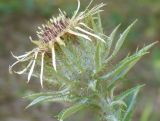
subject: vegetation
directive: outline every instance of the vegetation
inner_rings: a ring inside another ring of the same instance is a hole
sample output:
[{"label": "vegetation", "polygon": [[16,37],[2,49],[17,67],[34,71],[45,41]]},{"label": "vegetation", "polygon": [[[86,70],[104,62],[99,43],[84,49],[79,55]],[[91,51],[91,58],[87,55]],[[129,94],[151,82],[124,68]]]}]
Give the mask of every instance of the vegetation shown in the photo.
[{"label": "vegetation", "polygon": [[[26,85],[26,75],[21,76],[13,75],[9,75],[8,70],[8,65],[12,63],[13,59],[9,51],[11,51],[15,54],[18,55],[36,46],[31,44],[28,38],[30,36],[35,37],[35,31],[39,25],[40,25],[53,15],[56,16],[59,8],[66,11],[69,16],[73,15],[73,12],[76,8],[76,1],[74,0],[23,0],[1,0],[0,3],[0,45],[0,96],[0,114],[1,120],[8,121],[45,121],[43,120],[52,121],[56,121],[57,117],[52,117],[58,114],[61,109],[65,109],[75,104],[68,101],[55,101],[53,104],[50,100],[49,102],[41,101],[35,106],[31,108],[24,109],[29,102],[37,98],[39,96],[22,98],[25,95],[31,95],[48,92],[48,94],[65,88],[59,88],[60,84],[55,81],[58,77],[50,76],[45,67],[44,78],[44,88],[41,88],[39,82],[40,80],[38,76],[40,73],[40,59],[39,57],[33,75],[38,78],[32,77],[30,83]],[[106,74],[114,69],[115,67],[126,55],[131,56],[135,51],[137,47],[140,48],[149,43],[160,40],[159,32],[160,30],[160,13],[160,0],[139,0],[135,1],[127,0],[99,0],[108,4],[104,9],[105,12],[101,13],[103,28],[103,33],[107,33],[108,36],[119,23],[121,23],[116,33],[116,35],[112,44],[110,55],[112,54],[119,36],[121,32],[125,30],[129,24],[137,18],[138,21],[127,37],[120,51],[108,62],[106,70],[101,74]],[[150,54],[148,54],[139,61],[123,78],[116,82],[114,92],[114,97],[124,92],[128,89],[138,86],[142,86],[141,90],[135,104],[132,115],[132,121],[160,121],[159,111],[160,101],[159,103],[160,75],[159,76],[160,68],[160,45],[158,42]],[[89,121],[96,121],[102,119],[102,115],[96,113],[101,111],[96,108],[90,106],[80,110],[64,120]],[[81,10],[86,7],[86,0],[81,0]],[[125,104],[130,100],[130,96],[127,96],[124,100]],[[16,69],[24,68],[27,63],[23,64]],[[95,45],[96,46],[98,40],[92,38]],[[62,50],[57,48],[58,50],[56,55],[60,53],[62,54]],[[47,63],[50,59],[45,56],[45,63]],[[102,84],[103,86],[109,83],[103,80]],[[79,39],[75,38],[78,42],[84,39],[79,37]],[[126,110],[126,108],[122,103],[120,107]],[[85,22],[91,27],[90,22]],[[77,86],[75,90],[78,91],[79,86]],[[100,1],[95,1],[95,5]],[[84,47],[78,47],[83,50]],[[107,55],[107,52],[101,55]],[[104,37],[105,41],[108,39]],[[83,92],[87,95],[89,93]],[[80,46],[80,43],[76,43]],[[111,94],[105,94],[108,96]]]},{"label": "vegetation", "polygon": [[[153,43],[140,49],[141,50],[137,49],[135,53],[129,54],[123,59],[115,63],[112,63],[116,57],[124,42],[129,32],[133,26],[136,22],[135,20],[131,25],[127,27],[124,31],[118,38],[114,46],[113,44],[117,31],[120,26],[119,24],[109,36],[104,36],[103,29],[101,23],[101,19],[99,14],[95,15],[88,16],[84,21],[85,25],[89,26],[96,35],[104,38],[105,42],[99,40],[95,38],[92,38],[92,41],[89,41],[84,38],[71,35],[71,37],[67,36],[63,38],[65,45],[59,45],[55,48],[56,52],[57,64],[57,71],[51,65],[52,62],[49,56],[45,58],[44,71],[44,79],[46,83],[54,84],[53,86],[58,90],[54,91],[49,91],[29,95],[29,96],[24,97],[33,100],[26,108],[28,108],[38,103],[45,102],[45,103],[54,102],[69,102],[70,106],[60,112],[57,116],[58,120],[62,121],[78,111],[88,109],[86,108],[91,108],[95,110],[95,114],[99,116],[99,120],[114,121],[130,121],[134,107],[136,99],[137,94],[143,85],[139,85],[129,89],[117,94],[115,92],[119,84],[119,82],[123,81],[125,76],[130,69],[140,60],[142,56],[147,55],[148,51],[155,43]],[[38,68],[33,76],[39,77]],[[39,57],[39,66],[41,66],[40,59]]]}]

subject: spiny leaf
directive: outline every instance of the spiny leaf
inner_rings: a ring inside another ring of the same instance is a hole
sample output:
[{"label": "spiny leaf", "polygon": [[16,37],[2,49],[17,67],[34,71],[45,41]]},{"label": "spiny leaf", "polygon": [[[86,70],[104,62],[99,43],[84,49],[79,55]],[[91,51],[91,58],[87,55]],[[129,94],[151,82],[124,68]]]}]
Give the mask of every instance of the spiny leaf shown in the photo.
[{"label": "spiny leaf", "polygon": [[67,101],[72,101],[72,99],[67,95],[56,95],[52,96],[41,96],[33,100],[26,108],[26,109],[32,106],[42,102],[54,102]]},{"label": "spiny leaf", "polygon": [[159,42],[157,41],[155,42],[154,42],[150,44],[147,46],[146,46],[140,50],[139,49],[138,53],[142,53],[146,52],[152,47]]},{"label": "spiny leaf", "polygon": [[48,99],[52,98],[52,96],[41,96],[37,98],[32,101],[26,108],[26,109],[34,105],[44,101]]},{"label": "spiny leaf", "polygon": [[47,96],[60,95],[68,94],[69,93],[68,89],[65,89],[60,91],[46,92],[36,93],[25,96],[24,98],[36,98],[42,96]]},{"label": "spiny leaf", "polygon": [[117,76],[125,69],[126,69],[127,66],[131,63],[135,62],[136,61],[137,63],[137,59],[141,58],[138,56],[133,56],[135,57],[128,58],[124,61],[122,62],[124,63],[118,64],[118,65],[114,70],[109,73],[108,73],[105,75],[98,78],[101,80],[106,80],[113,76]]},{"label": "spiny leaf", "polygon": [[136,19],[130,26],[129,24],[129,27],[121,34],[119,39],[116,44],[115,49],[113,53],[114,53],[114,55],[118,52],[122,45],[123,45],[124,41],[126,38],[129,32],[133,26],[137,21]]},{"label": "spiny leaf", "polygon": [[131,98],[128,105],[126,106],[128,107],[123,117],[122,121],[130,121],[132,113],[136,99],[138,93],[140,88],[137,88],[137,89],[133,91]]},{"label": "spiny leaf", "polygon": [[107,55],[110,53],[112,44],[113,42],[118,29],[120,27],[120,23],[112,32],[109,37],[108,40],[108,42],[107,42],[109,49],[108,47],[108,51]]},{"label": "spiny leaf", "polygon": [[154,42],[144,47],[138,51],[138,50],[131,56],[126,58],[121,61],[122,64],[125,60],[126,62],[126,59],[136,56],[142,56],[148,53],[148,50],[156,44],[158,42]]},{"label": "spiny leaf", "polygon": [[118,105],[122,105],[126,107],[127,107],[127,106],[124,101],[120,100],[115,100],[117,101],[111,101],[113,102],[109,105],[113,107],[113,106]]},{"label": "spiny leaf", "polygon": [[121,72],[113,77],[110,84],[109,84],[107,88],[109,89],[113,87],[117,80],[121,80],[128,72],[141,58],[143,56],[149,52],[147,52],[148,50],[149,49],[158,42],[155,42],[143,48],[131,56],[129,57],[127,57],[121,61],[118,65],[124,65],[122,64],[128,61],[128,60],[136,58],[135,59],[133,62],[131,62],[125,67],[121,70]]},{"label": "spiny leaf", "polygon": [[[122,79],[125,75],[137,62],[142,56],[148,53],[147,51],[155,44],[157,44],[155,43],[157,42],[153,43],[143,48],[137,52],[132,55],[128,57],[127,57],[120,62],[115,68],[114,70],[109,73],[108,73],[105,75],[98,78],[101,80],[110,80],[110,83],[107,88],[111,88],[117,80],[118,80]],[[109,78],[113,77],[112,78],[112,79]]]},{"label": "spiny leaf", "polygon": [[145,85],[139,85],[137,86],[132,88],[125,91],[119,95],[115,97],[114,96],[114,100],[123,100],[129,95],[136,91],[137,91]]},{"label": "spiny leaf", "polygon": [[79,103],[75,104],[72,106],[59,113],[58,118],[59,121],[63,121],[65,119],[78,111],[82,110],[82,109],[86,108],[87,104],[83,103]]},{"label": "spiny leaf", "polygon": [[116,44],[113,52],[110,57],[106,60],[106,63],[108,63],[119,51],[124,42],[124,41],[126,38],[129,32],[133,26],[137,21],[136,19],[131,25],[129,25],[127,29],[121,34],[119,39],[118,40]]},{"label": "spiny leaf", "polygon": [[66,95],[67,96],[63,95],[65,96],[57,96],[53,98],[45,100],[44,102],[74,102],[75,100],[75,98],[71,98],[70,96]]},{"label": "spiny leaf", "polygon": [[120,73],[116,75],[111,79],[109,86],[108,84],[107,88],[110,89],[114,86],[117,81],[123,79],[124,77],[133,66],[139,61],[140,57],[136,59],[132,62],[130,62],[127,66],[126,64],[126,68],[125,66],[121,71],[122,72],[118,72]]}]

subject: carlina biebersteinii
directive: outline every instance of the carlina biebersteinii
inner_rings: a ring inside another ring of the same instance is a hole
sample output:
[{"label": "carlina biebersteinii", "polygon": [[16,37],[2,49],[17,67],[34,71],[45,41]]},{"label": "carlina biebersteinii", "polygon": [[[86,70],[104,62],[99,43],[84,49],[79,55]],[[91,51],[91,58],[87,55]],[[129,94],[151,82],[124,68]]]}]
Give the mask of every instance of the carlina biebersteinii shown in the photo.
[{"label": "carlina biebersteinii", "polygon": [[[41,59],[40,80],[40,82],[43,89],[43,79],[44,61],[45,53],[46,53],[50,52],[52,56],[52,64],[55,71],[57,71],[56,66],[55,42],[56,43],[60,45],[64,45],[65,48],[65,40],[62,40],[63,36],[67,34],[73,35],[79,37],[81,37],[92,42],[91,37],[93,37],[103,42],[105,42],[103,38],[94,33],[94,32],[90,27],[86,25],[83,21],[86,17],[92,16],[103,11],[102,8],[106,5],[103,3],[101,3],[90,8],[91,4],[92,4],[93,0],[91,0],[91,1],[84,11],[80,12],[79,13],[80,7],[80,1],[78,0],[78,6],[76,10],[74,12],[72,17],[71,18],[67,17],[66,12],[59,9],[59,13],[58,17],[52,17],[46,24],[42,24],[42,26],[38,28],[37,34],[38,40],[33,40],[32,37],[29,37],[32,43],[34,43],[37,47],[30,51],[26,52],[25,53],[25,54],[19,56],[15,56],[11,51],[12,56],[18,61],[14,62],[10,67],[9,65],[9,72],[11,73],[13,72],[18,74],[22,74],[28,70],[30,68],[28,75],[28,82],[30,81],[36,62],[37,56],[39,55]],[[22,62],[28,62],[28,64],[23,70],[19,71],[14,71],[13,68],[16,65]]]}]

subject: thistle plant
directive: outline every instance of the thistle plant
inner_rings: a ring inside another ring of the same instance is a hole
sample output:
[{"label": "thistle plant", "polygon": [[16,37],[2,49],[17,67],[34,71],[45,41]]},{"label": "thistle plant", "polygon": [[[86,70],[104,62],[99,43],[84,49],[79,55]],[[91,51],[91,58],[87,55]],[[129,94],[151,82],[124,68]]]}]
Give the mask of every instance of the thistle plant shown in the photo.
[{"label": "thistle plant", "polygon": [[[106,121],[127,121],[131,120],[131,116],[136,98],[138,92],[143,85],[139,85],[118,94],[114,93],[117,88],[119,83],[123,81],[125,76],[132,67],[140,60],[142,56],[146,55],[148,51],[155,43],[146,46],[139,50],[137,48],[136,52],[131,55],[128,55],[121,60],[115,63],[113,63],[123,44],[129,32],[135,24],[137,20],[130,24],[119,37],[115,44],[112,44],[115,40],[118,29],[121,26],[119,25],[112,31],[110,35],[106,36],[103,32],[100,15],[105,4],[102,3],[91,8],[92,0],[89,4],[84,11],[80,12],[80,1],[78,0],[78,6],[74,13],[72,17],[68,17],[66,13],[59,9],[60,13],[58,17],[54,17],[50,19],[50,21],[41,27],[38,27],[37,35],[38,39],[34,40],[30,37],[31,42],[35,44],[37,47],[30,51],[25,53],[24,55],[16,56],[12,54],[17,61],[10,66],[9,71],[14,72],[18,74],[28,74],[28,83],[31,78],[31,76],[40,77],[40,81],[42,88],[44,84],[52,84],[54,91],[50,90],[47,91],[47,87],[43,87],[46,88],[46,91],[29,95],[25,97],[33,101],[25,108],[28,108],[36,104],[40,103],[65,102],[69,102],[70,106],[60,112],[58,116],[57,115],[58,120],[62,121],[69,117],[73,114],[81,110],[89,108],[95,109],[96,113],[100,118],[99,120]],[[22,64],[23,70],[19,71],[14,71],[13,67],[18,64]],[[34,69],[35,65],[41,69],[37,68]]]},{"label": "thistle plant", "polygon": [[79,13],[78,14],[80,7],[80,1],[78,0],[78,5],[77,9],[74,13],[74,15],[70,18],[68,18],[65,12],[64,12],[59,9],[60,13],[58,17],[56,18],[54,17],[50,19],[50,21],[44,25],[43,23],[42,26],[43,27],[38,27],[39,30],[37,31],[38,41],[36,40],[32,40],[32,37],[30,37],[31,42],[37,45],[38,47],[30,51],[25,53],[26,54],[19,56],[15,56],[12,52],[13,58],[14,56],[17,60],[9,69],[10,73],[12,73],[12,69],[16,64],[21,62],[30,61],[26,68],[21,71],[14,71],[15,73],[20,74],[24,73],[31,65],[30,73],[29,71],[28,78],[28,82],[29,82],[34,69],[35,64],[37,59],[38,54],[41,54],[41,65],[40,80],[42,88],[43,86],[43,73],[44,57],[46,53],[51,53],[52,55],[52,64],[54,68],[55,72],[57,70],[56,68],[55,49],[55,44],[62,45],[66,46],[65,45],[64,40],[65,42],[64,36],[68,36],[73,35],[84,38],[87,40],[92,41],[90,37],[87,35],[89,35],[98,39],[104,42],[105,42],[102,38],[98,36],[94,33],[88,31],[87,29],[91,30],[84,22],[83,24],[83,20],[89,16],[92,16],[102,11],[101,9],[105,4],[102,3],[98,5],[93,7],[92,9],[88,10],[92,2],[92,0],[90,3],[86,8],[85,10]]}]

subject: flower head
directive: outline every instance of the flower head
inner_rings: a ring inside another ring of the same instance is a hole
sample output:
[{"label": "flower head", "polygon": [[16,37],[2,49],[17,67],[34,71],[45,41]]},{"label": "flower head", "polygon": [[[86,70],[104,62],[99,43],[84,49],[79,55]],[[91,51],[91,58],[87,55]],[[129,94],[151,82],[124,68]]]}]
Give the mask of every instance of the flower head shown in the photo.
[{"label": "flower head", "polygon": [[106,42],[102,38],[94,33],[94,31],[83,22],[84,18],[89,17],[87,16],[92,16],[102,11],[101,8],[106,5],[102,3],[93,7],[90,9],[89,10],[91,3],[94,1],[92,0],[91,1],[84,11],[80,12],[79,13],[80,5],[80,1],[78,0],[78,6],[73,15],[71,18],[67,17],[66,13],[62,11],[59,8],[59,16],[55,18],[56,17],[52,17],[45,25],[43,23],[41,27],[38,27],[37,33],[38,41],[36,40],[37,41],[34,40],[30,37],[31,42],[37,45],[37,47],[30,51],[25,53],[24,55],[18,56],[13,55],[13,52],[12,54],[13,56],[17,61],[14,63],[9,67],[9,71],[12,72],[14,66],[19,63],[27,61],[29,61],[28,65],[22,70],[20,71],[13,71],[18,74],[22,74],[28,70],[30,68],[28,75],[28,82],[29,82],[35,66],[36,62],[38,56],[41,56],[41,64],[40,81],[42,88],[43,86],[43,74],[44,62],[44,58],[46,53],[51,52],[52,54],[52,64],[55,71],[57,70],[56,68],[55,43],[59,44],[60,45],[64,45],[65,47],[65,40],[62,40],[63,36],[67,33],[76,36],[81,37],[92,42],[91,37],[93,37],[103,42]]}]

